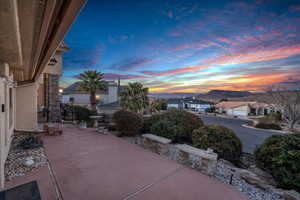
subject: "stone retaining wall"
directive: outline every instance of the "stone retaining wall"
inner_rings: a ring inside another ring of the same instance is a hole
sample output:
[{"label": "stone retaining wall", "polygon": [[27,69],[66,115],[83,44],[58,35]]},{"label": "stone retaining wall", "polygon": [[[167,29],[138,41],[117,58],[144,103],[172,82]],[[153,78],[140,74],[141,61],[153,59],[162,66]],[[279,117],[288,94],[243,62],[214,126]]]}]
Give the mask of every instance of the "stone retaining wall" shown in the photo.
[{"label": "stone retaining wall", "polygon": [[171,144],[171,140],[165,138],[150,134],[144,134],[140,140],[135,142],[145,148],[150,150],[161,155],[164,155],[168,157],[173,160],[175,160],[180,163],[196,169],[200,171],[205,174],[210,175],[210,176],[214,174],[216,168],[217,158],[217,154],[209,150],[207,151],[200,149],[184,144]]},{"label": "stone retaining wall", "polygon": [[161,155],[168,155],[169,153],[169,145],[171,142],[171,140],[165,138],[150,134],[146,134],[142,135],[142,140],[141,145],[145,148],[150,150]]}]

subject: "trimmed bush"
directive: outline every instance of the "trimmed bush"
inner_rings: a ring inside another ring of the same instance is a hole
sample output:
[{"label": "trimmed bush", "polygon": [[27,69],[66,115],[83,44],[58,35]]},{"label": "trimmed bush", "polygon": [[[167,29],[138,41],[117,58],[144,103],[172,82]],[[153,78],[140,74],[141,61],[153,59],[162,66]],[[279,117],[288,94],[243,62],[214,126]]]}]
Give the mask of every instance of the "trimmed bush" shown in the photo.
[{"label": "trimmed bush", "polygon": [[141,117],[141,116],[136,113],[129,111],[124,110],[120,110],[120,111],[115,112],[113,116],[113,120],[116,125],[116,129],[120,132],[120,136],[135,136],[140,133],[141,130],[143,126],[143,121]]},{"label": "trimmed bush", "polygon": [[[192,131],[200,127],[204,125],[203,124],[202,120],[197,116],[193,114],[186,111],[176,109],[172,109],[162,114],[157,115],[153,115],[148,123],[151,124],[150,129],[151,133],[160,136],[165,137],[172,140],[173,142],[178,143],[190,143],[192,142],[191,137]],[[156,127],[163,127],[167,125],[171,127],[170,128],[160,129]]]},{"label": "trimmed bush", "polygon": [[160,120],[156,122],[151,126],[150,132],[160,136],[163,137],[170,139],[173,141],[177,139],[176,138],[178,135],[177,130],[178,132],[176,125],[173,123],[167,120]]},{"label": "trimmed bush", "polygon": [[283,129],[278,125],[276,124],[271,124],[273,123],[270,124],[264,123],[258,123],[255,127],[257,128],[266,129],[281,130]]},{"label": "trimmed bush", "polygon": [[271,136],[264,141],[264,143],[255,150],[255,155],[256,161],[258,166],[270,172],[281,187],[288,189],[294,189],[300,192],[300,134],[289,134],[287,135],[275,135]]},{"label": "trimmed bush", "polygon": [[233,131],[225,127],[216,125],[207,125],[193,131],[192,137],[193,145],[193,146],[197,148],[204,149],[210,148],[214,150],[218,155],[219,157],[232,162],[234,163],[238,163],[241,155],[242,153],[242,144],[239,138],[235,135]]},{"label": "trimmed bush", "polygon": [[153,115],[149,117],[144,117],[143,122],[143,127],[142,132],[144,133],[148,133],[152,130],[150,130],[152,125],[156,122],[159,121],[162,115],[163,114],[157,114]]},{"label": "trimmed bush", "polygon": [[87,122],[91,120],[90,117],[91,114],[92,116],[92,111],[85,107],[81,106],[74,106],[74,115],[75,119],[81,121],[85,121]]},{"label": "trimmed bush", "polygon": [[25,138],[21,140],[18,146],[19,148],[27,150],[25,149],[32,149],[36,148],[43,147],[43,141],[36,135],[32,133],[29,133]]}]

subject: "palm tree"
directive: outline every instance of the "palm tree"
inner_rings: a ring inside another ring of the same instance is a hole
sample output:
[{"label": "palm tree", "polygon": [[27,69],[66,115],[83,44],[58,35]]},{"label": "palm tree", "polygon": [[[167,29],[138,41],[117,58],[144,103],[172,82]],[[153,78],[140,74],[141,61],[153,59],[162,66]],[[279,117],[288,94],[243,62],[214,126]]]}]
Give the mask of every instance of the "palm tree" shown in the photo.
[{"label": "palm tree", "polygon": [[80,89],[86,91],[90,93],[90,102],[92,111],[96,112],[96,91],[98,90],[102,90],[106,88],[105,82],[103,80],[103,74],[100,72],[95,71],[92,70],[84,71],[84,72],[78,75],[80,76],[78,77],[81,81],[80,82]]},{"label": "palm tree", "polygon": [[120,93],[121,99],[121,105],[123,109],[128,110],[141,114],[143,114],[144,110],[149,104],[148,92],[148,88],[144,88],[142,84],[137,82],[133,83],[129,83],[128,87],[126,87],[124,91]]}]

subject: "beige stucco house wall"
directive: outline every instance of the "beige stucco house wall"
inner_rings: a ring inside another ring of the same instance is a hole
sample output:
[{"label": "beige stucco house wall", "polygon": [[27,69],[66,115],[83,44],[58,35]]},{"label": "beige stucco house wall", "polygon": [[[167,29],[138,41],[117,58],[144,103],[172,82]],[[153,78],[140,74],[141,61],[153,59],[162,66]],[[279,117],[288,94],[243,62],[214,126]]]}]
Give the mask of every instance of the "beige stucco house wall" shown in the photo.
[{"label": "beige stucco house wall", "polygon": [[16,114],[17,112],[16,119],[16,130],[25,131],[37,131],[38,129],[37,116],[37,108],[38,84],[36,83],[32,83],[28,84],[19,86],[16,87]]},{"label": "beige stucco house wall", "polygon": [[8,154],[12,138],[13,132],[14,134],[15,120],[15,91],[13,78],[10,74],[9,69],[9,67],[7,63],[0,63],[0,148],[0,183],[2,187],[4,184],[4,164]]}]

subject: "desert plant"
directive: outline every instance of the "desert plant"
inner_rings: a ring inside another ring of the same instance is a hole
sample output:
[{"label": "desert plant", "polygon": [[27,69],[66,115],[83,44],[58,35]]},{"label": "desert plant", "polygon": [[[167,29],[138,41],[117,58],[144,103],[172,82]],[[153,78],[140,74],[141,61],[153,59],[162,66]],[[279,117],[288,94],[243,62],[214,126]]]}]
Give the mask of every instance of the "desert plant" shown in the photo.
[{"label": "desert plant", "polygon": [[[150,129],[152,129],[152,126],[160,126],[157,123],[160,121],[165,121],[162,123],[160,123],[160,125],[168,123],[170,126],[172,123],[172,129],[169,130],[172,131],[168,133],[167,138],[172,139],[174,143],[175,142],[182,143],[191,143],[191,135],[194,129],[196,129],[204,125],[201,119],[197,116],[193,114],[186,111],[174,109],[172,109],[162,114],[154,115],[150,120],[152,124]],[[165,130],[161,130],[155,129],[157,131],[152,134],[161,135],[161,136],[166,135]]]},{"label": "desert plant", "polygon": [[80,83],[80,89],[86,91],[90,93],[90,99],[91,109],[94,111],[96,111],[96,91],[98,90],[102,90],[106,88],[105,82],[103,80],[103,74],[100,72],[95,71],[91,70],[89,70],[79,74],[78,78],[81,80]]},{"label": "desert plant", "polygon": [[283,129],[278,125],[273,123],[259,123],[254,126],[257,128],[266,129],[281,130]]},{"label": "desert plant", "polygon": [[30,133],[23,139],[22,139],[18,145],[19,148],[27,150],[25,149],[31,149],[38,148],[43,146],[43,141],[36,135],[32,133]]},{"label": "desert plant", "polygon": [[120,136],[135,136],[140,133],[141,130],[143,126],[143,121],[141,117],[141,116],[134,112],[124,110],[120,110],[120,111],[115,112],[113,116],[113,120],[116,125],[116,129],[120,132]]},{"label": "desert plant", "polygon": [[271,136],[264,141],[264,143],[255,150],[255,158],[258,166],[269,171],[277,181],[281,187],[288,189],[295,189],[300,191],[300,134],[289,134],[287,135],[275,135]]},{"label": "desert plant", "polygon": [[232,162],[234,163],[238,163],[241,155],[242,153],[242,144],[239,138],[235,135],[233,131],[225,127],[216,125],[207,125],[193,131],[192,138],[193,144],[196,148],[205,149],[209,148],[214,150],[218,155],[219,157]]},{"label": "desert plant", "polygon": [[141,114],[143,114],[144,110],[149,104],[148,92],[148,88],[144,88],[142,84],[137,82],[135,83],[129,83],[128,87],[126,87],[124,91],[120,93],[121,99],[121,105],[124,110],[132,111]]}]

